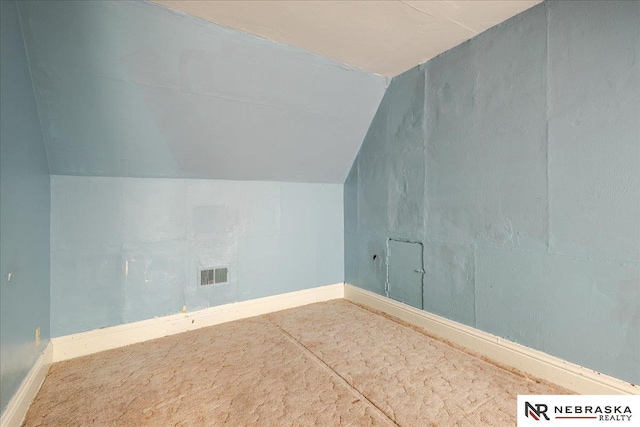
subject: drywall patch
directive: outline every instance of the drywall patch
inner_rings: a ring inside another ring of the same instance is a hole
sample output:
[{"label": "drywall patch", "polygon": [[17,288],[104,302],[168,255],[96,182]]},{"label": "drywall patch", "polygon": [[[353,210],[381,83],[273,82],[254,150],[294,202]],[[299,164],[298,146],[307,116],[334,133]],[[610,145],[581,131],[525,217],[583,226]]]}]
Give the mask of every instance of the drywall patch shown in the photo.
[{"label": "drywall patch", "polygon": [[228,206],[220,205],[210,205],[208,206],[198,206],[193,208],[193,229],[195,233],[205,233],[222,234],[233,233],[237,231],[239,227],[238,221],[239,215],[231,210]]}]

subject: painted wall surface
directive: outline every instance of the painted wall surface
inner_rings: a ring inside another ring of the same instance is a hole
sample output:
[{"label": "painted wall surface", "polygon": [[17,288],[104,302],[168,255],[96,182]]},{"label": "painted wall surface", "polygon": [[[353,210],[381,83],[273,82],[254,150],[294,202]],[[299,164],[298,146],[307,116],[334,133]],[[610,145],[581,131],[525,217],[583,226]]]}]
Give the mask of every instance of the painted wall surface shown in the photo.
[{"label": "painted wall surface", "polygon": [[[3,0],[0,4],[1,30],[0,70],[1,80],[0,105],[0,312],[0,412],[4,411],[7,404],[46,345],[50,335],[49,321],[50,293],[50,258],[49,254],[50,194],[49,170],[25,51],[16,2]],[[35,331],[36,327],[41,327],[41,341],[39,347],[35,347]]]},{"label": "painted wall surface", "polygon": [[385,239],[397,237],[425,242],[424,302],[426,310],[636,384],[640,382],[640,121],[640,2],[546,2],[392,80],[345,184],[345,281],[382,293],[386,276]]},{"label": "painted wall surface", "polygon": [[[154,179],[52,176],[51,248],[52,254],[51,290],[52,332],[53,337],[176,313],[184,307],[190,311],[217,305],[336,283],[344,282],[343,219],[343,185],[170,179]],[[229,266],[229,285],[200,287],[199,268]]]},{"label": "painted wall surface", "polygon": [[424,194],[425,184],[424,161],[425,156],[424,107],[424,95],[425,75],[423,67],[416,67],[394,78],[385,94],[344,186],[345,248],[345,274],[347,282],[381,294],[384,293],[386,277],[386,238],[424,241]]},{"label": "painted wall surface", "polygon": [[153,3],[112,1],[31,1],[20,3],[26,42],[52,174],[86,176],[167,177],[329,183],[343,183],[386,87],[388,78],[346,66],[335,61],[167,9]]}]

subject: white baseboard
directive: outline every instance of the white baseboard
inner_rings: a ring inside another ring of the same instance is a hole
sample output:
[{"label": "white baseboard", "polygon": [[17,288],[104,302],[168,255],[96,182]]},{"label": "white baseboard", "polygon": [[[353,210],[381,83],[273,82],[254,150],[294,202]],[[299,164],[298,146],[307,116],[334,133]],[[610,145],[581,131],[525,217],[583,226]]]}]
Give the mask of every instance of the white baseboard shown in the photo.
[{"label": "white baseboard", "polygon": [[173,315],[55,338],[50,341],[11,400],[0,418],[0,427],[20,426],[52,363],[123,346],[214,325],[313,303],[342,298],[371,307],[421,328],[434,335],[495,361],[581,394],[640,394],[640,387],[523,346],[479,330],[406,305],[345,283],[331,285],[214,307],[193,312]]},{"label": "white baseboard", "polygon": [[344,297],[348,300],[365,305],[388,314],[425,330],[429,333],[444,339],[497,362],[550,382],[580,394],[640,394],[640,387],[618,379],[529,348],[479,330],[406,305],[345,283]]},{"label": "white baseboard", "polygon": [[235,303],[217,306],[197,311],[172,315],[64,336],[52,339],[53,347],[53,361],[57,362],[149,340],[232,321],[256,316],[303,305],[335,299],[344,298],[344,283],[340,283]]},{"label": "white baseboard", "polygon": [[17,427],[21,425],[29,407],[34,399],[43,383],[53,359],[53,348],[50,340],[44,349],[14,395],[9,402],[5,410],[0,418],[0,426],[5,427]]}]

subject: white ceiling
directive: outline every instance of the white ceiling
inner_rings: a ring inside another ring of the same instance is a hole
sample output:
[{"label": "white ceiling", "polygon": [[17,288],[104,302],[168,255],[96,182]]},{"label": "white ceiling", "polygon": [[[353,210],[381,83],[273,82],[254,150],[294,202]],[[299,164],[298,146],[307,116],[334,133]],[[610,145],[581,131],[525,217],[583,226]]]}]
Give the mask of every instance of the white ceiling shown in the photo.
[{"label": "white ceiling", "polygon": [[507,1],[503,0],[493,1],[417,1],[407,0],[361,1],[350,0],[336,1],[306,1],[238,0],[234,1],[152,0],[157,3],[178,11],[312,52],[358,68],[386,76],[393,77],[471,38],[489,28],[541,2],[543,0]]}]

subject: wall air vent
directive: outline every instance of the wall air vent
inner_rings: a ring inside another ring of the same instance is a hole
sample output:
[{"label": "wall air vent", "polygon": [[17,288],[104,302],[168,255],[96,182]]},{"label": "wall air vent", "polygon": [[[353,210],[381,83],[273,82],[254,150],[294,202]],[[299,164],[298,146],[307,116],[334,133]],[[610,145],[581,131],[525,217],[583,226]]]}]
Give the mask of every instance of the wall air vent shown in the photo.
[{"label": "wall air vent", "polygon": [[200,270],[200,286],[211,285],[220,285],[228,283],[228,267],[218,267],[216,268],[209,268]]}]

